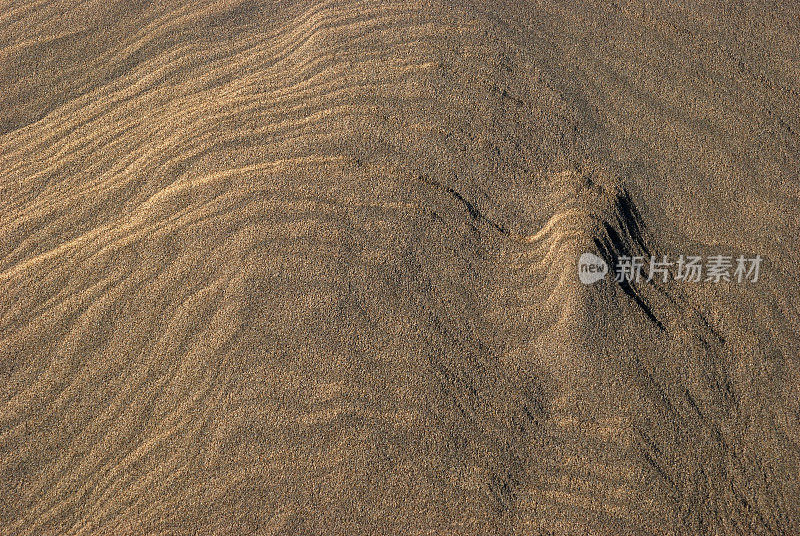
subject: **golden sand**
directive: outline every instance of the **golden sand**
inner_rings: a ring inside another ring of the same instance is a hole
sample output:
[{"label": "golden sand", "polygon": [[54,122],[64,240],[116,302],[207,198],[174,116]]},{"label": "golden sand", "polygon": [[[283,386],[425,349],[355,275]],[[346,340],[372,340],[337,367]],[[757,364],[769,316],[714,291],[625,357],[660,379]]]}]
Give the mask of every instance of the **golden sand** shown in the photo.
[{"label": "golden sand", "polygon": [[[729,2],[548,0],[486,3],[474,1],[200,1],[0,0],[0,535],[700,535],[800,534],[800,8],[792,1]],[[764,258],[758,282],[654,281],[580,283],[575,266],[584,251],[606,258],[721,254]]]}]

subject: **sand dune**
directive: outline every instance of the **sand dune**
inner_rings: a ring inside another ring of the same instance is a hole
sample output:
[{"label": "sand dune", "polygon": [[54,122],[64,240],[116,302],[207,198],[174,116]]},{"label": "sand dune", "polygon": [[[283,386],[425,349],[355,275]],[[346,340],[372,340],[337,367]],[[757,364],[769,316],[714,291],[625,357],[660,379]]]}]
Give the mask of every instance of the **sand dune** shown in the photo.
[{"label": "sand dune", "polygon": [[[0,535],[256,534],[785,535],[800,534],[800,180],[800,11],[789,2],[557,2],[236,1],[120,2],[39,0],[0,2]],[[584,286],[575,274],[578,257],[587,250],[612,263],[626,256],[761,255],[763,262],[758,282],[612,281]]]}]

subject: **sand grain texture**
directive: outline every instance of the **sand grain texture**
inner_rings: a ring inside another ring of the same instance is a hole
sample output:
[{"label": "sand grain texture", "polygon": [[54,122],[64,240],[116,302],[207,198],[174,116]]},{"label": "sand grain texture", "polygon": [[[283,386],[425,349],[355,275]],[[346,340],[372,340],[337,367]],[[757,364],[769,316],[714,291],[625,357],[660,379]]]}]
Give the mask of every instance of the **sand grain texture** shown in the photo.
[{"label": "sand grain texture", "polygon": [[[800,287],[796,270],[800,260],[800,10],[790,2],[540,1],[536,2],[242,1],[0,1],[0,535],[448,534],[569,535],[800,534]],[[584,286],[576,278],[577,257],[592,250],[612,261],[622,255],[761,254],[762,279],[752,284],[662,282]]]}]

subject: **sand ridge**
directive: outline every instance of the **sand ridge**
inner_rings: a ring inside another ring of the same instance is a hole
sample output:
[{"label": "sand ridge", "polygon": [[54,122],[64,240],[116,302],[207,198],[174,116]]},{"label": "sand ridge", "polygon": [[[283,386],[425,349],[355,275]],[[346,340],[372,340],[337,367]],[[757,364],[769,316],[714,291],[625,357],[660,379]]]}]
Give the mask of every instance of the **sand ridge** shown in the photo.
[{"label": "sand ridge", "polygon": [[[800,200],[798,11],[788,3],[593,2],[309,1],[118,2],[41,0],[2,4],[0,22],[0,534],[511,534],[554,535],[793,534],[798,532],[800,287],[797,277]],[[587,250],[613,262],[624,255],[741,254],[764,256],[763,278],[755,284],[658,282],[580,284],[576,259]]]}]

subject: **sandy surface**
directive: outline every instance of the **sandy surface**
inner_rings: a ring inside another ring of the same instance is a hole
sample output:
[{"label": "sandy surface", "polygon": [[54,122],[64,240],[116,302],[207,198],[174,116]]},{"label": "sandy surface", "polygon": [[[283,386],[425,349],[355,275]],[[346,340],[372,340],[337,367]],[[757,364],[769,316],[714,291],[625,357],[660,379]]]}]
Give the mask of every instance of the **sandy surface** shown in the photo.
[{"label": "sandy surface", "polygon": [[[800,534],[800,15],[794,1],[604,1],[426,2],[1,0],[0,5],[0,535],[657,535]],[[763,262],[758,282],[578,282],[576,262],[588,250],[612,262],[625,255],[761,255]]]}]

